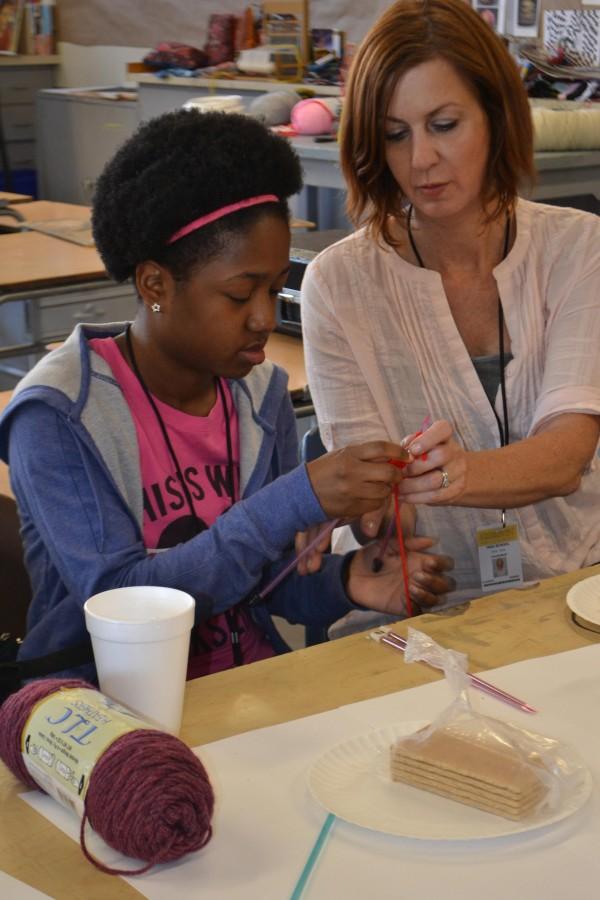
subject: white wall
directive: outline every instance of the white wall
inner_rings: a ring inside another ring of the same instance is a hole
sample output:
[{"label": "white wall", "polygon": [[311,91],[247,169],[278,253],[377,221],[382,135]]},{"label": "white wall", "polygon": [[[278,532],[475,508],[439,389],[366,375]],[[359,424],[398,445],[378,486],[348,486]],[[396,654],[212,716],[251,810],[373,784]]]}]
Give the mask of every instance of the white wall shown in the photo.
[{"label": "white wall", "polygon": [[[95,45],[91,44],[85,45],[58,41],[57,52],[61,55],[62,63],[57,74],[58,87],[104,86],[124,84],[126,80],[126,66],[128,62],[141,61],[150,48]],[[391,0],[369,0],[369,4],[361,0],[312,0],[310,7],[311,27],[336,27],[345,31],[349,41],[359,41],[379,14],[390,5]],[[195,0],[194,16],[197,21],[202,23],[202,35],[208,20],[208,15],[219,6],[208,0]],[[237,0],[227,8],[227,12],[240,12],[248,3]],[[121,13],[127,23],[127,7],[116,8],[112,14],[117,20]],[[175,37],[169,33],[165,40],[186,40],[181,33]],[[193,4],[180,0],[187,13]],[[195,45],[201,46],[201,41],[194,41]]]},{"label": "white wall", "polygon": [[[126,84],[127,76],[126,68],[127,62],[140,62],[151,48],[92,45],[59,42],[57,51],[61,56],[62,61],[57,77],[59,87],[103,86]],[[372,23],[390,4],[391,0],[371,0],[368,4],[358,0],[313,0],[311,7],[311,24],[315,27],[337,27],[345,30],[348,40],[359,41]],[[506,32],[518,33],[515,23],[517,0],[499,0],[500,4],[506,6]],[[575,0],[561,0],[565,6],[571,6]]]},{"label": "white wall", "polygon": [[123,85],[127,83],[127,63],[141,61],[151,48],[102,46],[86,46],[59,41],[57,51],[61,58],[61,63],[57,75],[57,87],[108,86]]}]

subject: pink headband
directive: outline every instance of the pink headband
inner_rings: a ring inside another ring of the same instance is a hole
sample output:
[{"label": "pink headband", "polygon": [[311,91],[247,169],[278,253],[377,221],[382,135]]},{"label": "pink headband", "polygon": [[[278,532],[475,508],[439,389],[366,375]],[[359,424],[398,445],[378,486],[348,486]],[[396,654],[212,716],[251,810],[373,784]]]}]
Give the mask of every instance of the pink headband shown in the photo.
[{"label": "pink headband", "polygon": [[174,233],[166,243],[169,245],[196,230],[216,220],[239,210],[253,206],[270,202],[279,202],[279,198],[273,194],[263,194],[227,205],[194,220]]}]

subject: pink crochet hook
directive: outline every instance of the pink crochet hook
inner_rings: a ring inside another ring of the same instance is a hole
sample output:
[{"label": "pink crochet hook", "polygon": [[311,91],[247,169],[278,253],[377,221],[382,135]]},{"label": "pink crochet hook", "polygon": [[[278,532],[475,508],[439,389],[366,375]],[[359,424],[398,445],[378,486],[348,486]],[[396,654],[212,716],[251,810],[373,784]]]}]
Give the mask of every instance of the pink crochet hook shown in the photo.
[{"label": "pink crochet hook", "polygon": [[262,589],[255,595],[255,602],[259,602],[265,599],[268,594],[297,566],[299,562],[309,554],[322,540],[326,534],[331,533],[340,520],[336,518],[323,526],[315,538],[295,557]]},{"label": "pink crochet hook", "polygon": [[[467,672],[471,685],[479,690],[527,713],[536,713],[538,710],[522,700],[493,685],[476,675]],[[407,640],[393,631],[389,631],[377,637],[378,640],[404,652]]]}]

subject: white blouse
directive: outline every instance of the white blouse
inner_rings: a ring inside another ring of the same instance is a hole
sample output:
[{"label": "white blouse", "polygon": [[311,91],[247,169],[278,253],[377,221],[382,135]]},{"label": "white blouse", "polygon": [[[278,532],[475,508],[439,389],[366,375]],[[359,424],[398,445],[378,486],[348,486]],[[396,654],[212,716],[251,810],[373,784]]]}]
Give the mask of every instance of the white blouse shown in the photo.
[{"label": "white blouse", "polygon": [[[302,284],[302,317],[308,377],[323,441],[328,449],[376,438],[397,440],[418,429],[426,415],[451,421],[458,441],[469,451],[499,447],[498,423],[451,314],[439,273],[408,264],[392,249],[374,242],[361,230],[322,252],[309,267]],[[516,239],[507,257],[494,270],[514,356],[505,369],[511,443],[534,434],[542,423],[562,412],[579,412],[600,415],[600,218],[584,212],[518,200]],[[508,511],[507,520],[519,523],[525,581],[551,576],[600,561],[600,468],[596,454],[577,492]],[[481,593],[475,532],[477,528],[500,525],[499,510],[418,506],[417,533],[440,537],[436,550],[455,557],[457,590],[450,599],[453,604]],[[494,406],[502,420],[500,390]]]}]

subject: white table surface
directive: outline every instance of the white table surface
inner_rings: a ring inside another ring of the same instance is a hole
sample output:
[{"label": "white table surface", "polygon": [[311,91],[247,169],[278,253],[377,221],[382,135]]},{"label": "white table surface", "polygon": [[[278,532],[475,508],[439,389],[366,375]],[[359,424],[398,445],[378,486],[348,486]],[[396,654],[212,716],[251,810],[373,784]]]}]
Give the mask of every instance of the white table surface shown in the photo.
[{"label": "white table surface", "polygon": [[[450,900],[593,900],[600,894],[600,796],[597,789],[600,772],[600,646],[595,646],[519,663],[486,673],[487,679],[533,704],[541,711],[532,717],[478,693],[474,701],[480,711],[562,740],[575,747],[592,772],[595,790],[587,804],[570,818],[548,828],[489,840],[439,842],[399,838],[371,831],[337,820],[304,894],[304,900],[422,898]],[[326,815],[307,790],[306,775],[313,761],[335,743],[396,721],[431,718],[445,708],[452,697],[444,681],[342,707],[332,711],[225,739],[196,749],[208,770],[217,798],[213,840],[197,854],[129,882],[151,900],[201,898],[205,900],[282,900],[289,897]],[[78,822],[73,816],[41,793],[28,793],[25,799],[77,840]],[[107,862],[114,865],[119,858],[91,843]],[[399,653],[398,665],[406,665]]]}]

